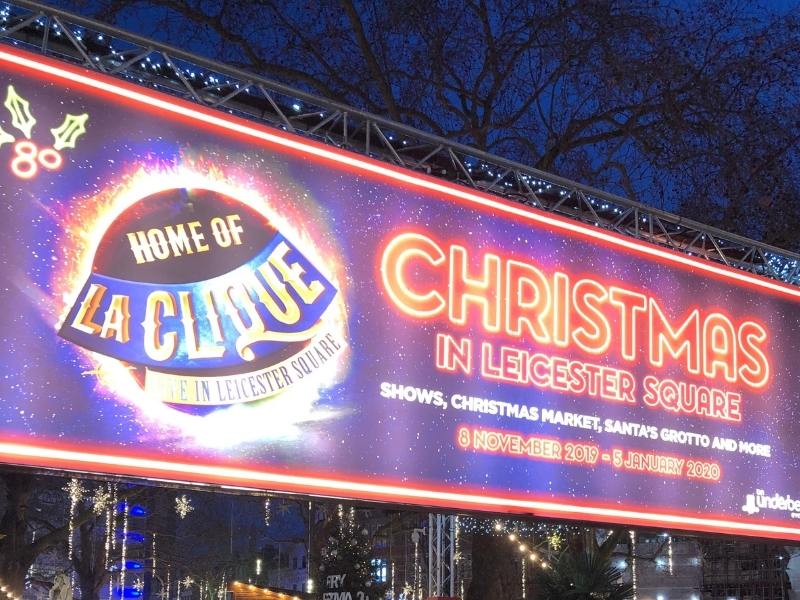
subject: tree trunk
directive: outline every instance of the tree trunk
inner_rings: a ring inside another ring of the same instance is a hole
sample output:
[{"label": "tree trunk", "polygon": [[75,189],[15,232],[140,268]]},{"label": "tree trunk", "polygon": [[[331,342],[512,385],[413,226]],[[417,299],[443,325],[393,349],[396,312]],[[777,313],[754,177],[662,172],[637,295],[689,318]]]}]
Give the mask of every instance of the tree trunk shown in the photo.
[{"label": "tree trunk", "polygon": [[81,524],[79,529],[80,533],[78,549],[73,558],[73,563],[76,571],[81,592],[81,600],[99,600],[101,588],[106,580],[105,559],[105,550],[102,537],[95,532],[96,519],[92,519]]},{"label": "tree trunk", "polygon": [[81,592],[81,600],[99,600],[100,596],[99,591],[99,587],[95,584],[97,583],[93,577],[79,576],[79,585]]},{"label": "tree trunk", "polygon": [[4,479],[6,490],[6,510],[0,523],[0,534],[4,535],[0,542],[0,585],[5,585],[12,596],[21,597],[23,592],[26,573],[35,558],[26,539],[27,531],[26,515],[30,496],[33,485],[33,475],[12,473],[5,475]]},{"label": "tree trunk", "polygon": [[473,538],[472,553],[473,577],[466,594],[466,600],[518,600],[521,596],[521,576],[519,570],[519,555],[511,554],[508,540],[502,537],[475,534]]}]

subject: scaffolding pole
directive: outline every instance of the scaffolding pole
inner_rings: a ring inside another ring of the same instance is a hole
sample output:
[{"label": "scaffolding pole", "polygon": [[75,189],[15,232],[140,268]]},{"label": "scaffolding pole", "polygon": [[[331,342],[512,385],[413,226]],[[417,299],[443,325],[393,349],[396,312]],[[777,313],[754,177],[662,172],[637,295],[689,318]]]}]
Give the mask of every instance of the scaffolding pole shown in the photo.
[{"label": "scaffolding pole", "polygon": [[429,513],[428,556],[428,595],[433,597],[442,596],[454,597],[456,591],[455,587],[456,577],[455,557],[456,517],[452,515],[435,514]]}]

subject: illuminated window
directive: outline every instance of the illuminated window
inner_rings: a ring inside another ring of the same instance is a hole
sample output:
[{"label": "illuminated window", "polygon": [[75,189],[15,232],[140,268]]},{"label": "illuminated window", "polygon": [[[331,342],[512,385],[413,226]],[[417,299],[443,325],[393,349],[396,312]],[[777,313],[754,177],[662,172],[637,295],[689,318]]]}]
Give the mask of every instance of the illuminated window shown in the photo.
[{"label": "illuminated window", "polygon": [[385,583],[387,580],[387,561],[384,559],[372,559],[371,562],[373,578],[379,583]]}]

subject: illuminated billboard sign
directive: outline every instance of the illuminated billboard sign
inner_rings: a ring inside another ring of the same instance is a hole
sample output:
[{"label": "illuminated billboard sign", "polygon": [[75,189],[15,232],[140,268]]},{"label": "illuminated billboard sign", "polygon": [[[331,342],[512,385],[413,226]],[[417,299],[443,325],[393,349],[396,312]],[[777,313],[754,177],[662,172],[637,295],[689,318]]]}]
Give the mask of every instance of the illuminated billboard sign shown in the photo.
[{"label": "illuminated billboard sign", "polygon": [[800,290],[609,233],[297,137],[81,69],[8,48],[0,50],[0,150],[3,337],[0,460],[14,464],[421,505],[800,540],[800,472],[797,468],[800,314]]}]

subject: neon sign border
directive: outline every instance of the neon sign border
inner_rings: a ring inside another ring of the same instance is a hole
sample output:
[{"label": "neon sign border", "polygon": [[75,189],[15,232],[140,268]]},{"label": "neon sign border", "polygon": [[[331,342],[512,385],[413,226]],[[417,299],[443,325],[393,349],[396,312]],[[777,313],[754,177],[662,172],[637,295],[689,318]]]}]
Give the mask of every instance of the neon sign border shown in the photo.
[{"label": "neon sign border", "polygon": [[[659,527],[796,541],[800,539],[800,528],[780,523],[674,511],[669,513],[597,502],[583,504],[561,499],[545,500],[489,495],[481,491],[469,492],[406,484],[380,483],[298,473],[275,473],[244,467],[198,464],[164,460],[159,458],[108,453],[102,449],[83,449],[32,444],[12,439],[0,440],[0,461],[23,466],[60,469],[259,490],[270,490],[377,501],[387,501],[452,509],[515,513],[592,522]],[[300,155],[431,193],[441,199],[458,202],[551,229],[687,269],[794,300],[800,300],[800,289],[729,267],[718,265],[621,235],[591,227],[473,190],[410,171],[261,125],[78,67],[9,47],[0,48],[0,63],[68,85],[76,85],[94,94],[159,112],[161,116],[198,123],[215,131],[237,136],[287,152]]]}]

